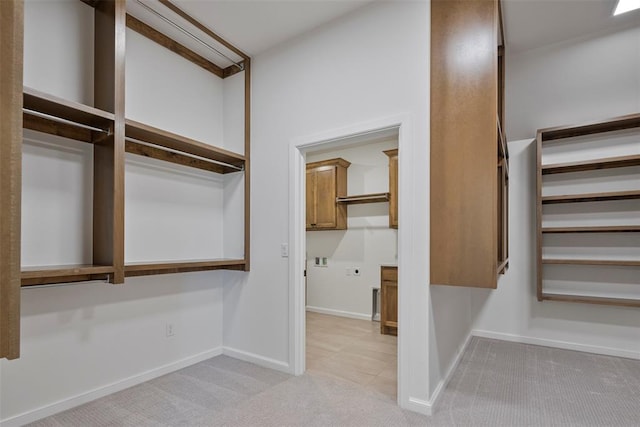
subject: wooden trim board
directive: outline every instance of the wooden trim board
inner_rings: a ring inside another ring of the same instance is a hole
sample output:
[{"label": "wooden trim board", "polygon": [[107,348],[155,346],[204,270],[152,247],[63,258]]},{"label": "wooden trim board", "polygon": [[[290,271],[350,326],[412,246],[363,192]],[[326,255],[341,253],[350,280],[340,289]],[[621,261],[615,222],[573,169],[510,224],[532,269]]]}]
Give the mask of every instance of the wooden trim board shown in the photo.
[{"label": "wooden trim board", "polygon": [[24,8],[22,0],[0,0],[0,57],[2,61],[0,68],[0,234],[0,358],[14,359],[20,356],[20,281],[21,227],[21,169],[23,81],[23,30]]}]

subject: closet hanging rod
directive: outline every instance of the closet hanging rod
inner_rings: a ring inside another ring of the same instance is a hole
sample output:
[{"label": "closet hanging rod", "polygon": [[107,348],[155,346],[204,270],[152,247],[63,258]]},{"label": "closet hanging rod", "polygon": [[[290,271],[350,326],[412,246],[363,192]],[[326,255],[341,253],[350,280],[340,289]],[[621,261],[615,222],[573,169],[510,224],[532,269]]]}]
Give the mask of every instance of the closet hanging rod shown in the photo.
[{"label": "closet hanging rod", "polygon": [[62,287],[78,285],[87,284],[108,284],[110,279],[109,275],[105,280],[90,280],[74,282],[62,283],[57,283],[34,285],[22,286],[21,288],[22,290],[31,289],[38,289],[47,288]]},{"label": "closet hanging rod", "polygon": [[336,200],[337,203],[346,202],[359,201],[378,200],[383,201],[382,199],[386,199],[384,201],[389,201],[388,193],[381,193],[379,194],[357,196],[337,197]]},{"label": "closet hanging rod", "polygon": [[61,123],[71,125],[89,130],[103,133],[110,134],[110,130],[95,127],[81,123],[76,122],[48,114],[26,108],[23,107],[23,113],[47,119]]},{"label": "closet hanging rod", "polygon": [[165,147],[156,145],[148,142],[133,138],[129,137],[125,137],[125,140],[149,147],[154,148],[160,147],[164,151],[170,152],[178,154],[195,159],[200,160],[230,168],[239,171],[243,171],[245,167],[240,167],[233,164],[223,162],[199,156]]},{"label": "closet hanging rod", "polygon": [[242,71],[244,71],[244,64],[235,61],[226,55],[197,36],[165,16],[140,0],[136,0],[139,4],[149,11],[157,16],[161,19],[180,31],[184,34],[190,37],[218,55],[225,58]]}]

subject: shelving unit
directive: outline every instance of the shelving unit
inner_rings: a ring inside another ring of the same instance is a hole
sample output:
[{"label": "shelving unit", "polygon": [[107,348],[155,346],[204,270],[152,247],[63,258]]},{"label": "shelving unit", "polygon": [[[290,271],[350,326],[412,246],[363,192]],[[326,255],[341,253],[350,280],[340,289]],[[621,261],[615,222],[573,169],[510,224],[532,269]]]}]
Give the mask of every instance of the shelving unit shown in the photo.
[{"label": "shelving unit", "polygon": [[557,174],[566,174],[569,183],[576,177],[575,173],[585,173],[609,169],[619,169],[631,173],[630,168],[640,166],[640,154],[637,149],[632,148],[630,153],[611,157],[591,158],[568,162],[555,162],[543,164],[543,152],[548,143],[562,144],[568,140],[579,146],[580,138],[588,137],[592,140],[600,136],[606,145],[614,136],[613,132],[627,131],[631,134],[632,147],[640,142],[640,114],[634,114],[604,121],[575,126],[558,127],[538,130],[537,138],[537,297],[539,301],[555,301],[635,307],[640,307],[640,278],[637,282],[638,288],[637,297],[628,297],[620,298],[613,295],[593,295],[593,292],[582,292],[578,289],[569,293],[560,293],[556,291],[549,291],[545,285],[544,266],[549,265],[571,268],[585,268],[585,266],[630,268],[634,269],[640,267],[640,260],[629,257],[603,256],[567,254],[571,256],[544,256],[545,236],[556,235],[566,236],[588,234],[609,235],[623,235],[640,232],[640,224],[631,219],[627,224],[603,224],[601,219],[597,224],[587,224],[571,223],[571,217],[566,218],[563,225],[544,225],[545,215],[542,206],[552,206],[558,204],[572,204],[578,207],[588,203],[605,204],[612,201],[627,201],[640,200],[640,183],[637,189],[626,189],[622,191],[610,191],[590,193],[566,194],[543,196],[543,176]]},{"label": "shelving unit", "polygon": [[[89,106],[23,86],[24,5],[22,0],[2,0],[0,4],[0,37],[3,62],[2,71],[0,105],[4,123],[0,130],[0,230],[2,241],[0,249],[0,357],[19,358],[20,287],[93,280],[103,280],[116,284],[124,283],[125,277],[223,269],[248,271],[250,264],[250,132],[251,58],[167,0],[161,0],[157,5],[162,11],[208,38],[207,44],[219,46],[239,58],[232,65],[220,66],[166,35],[150,21],[129,15],[126,1],[81,0],[93,9],[94,46],[93,105]],[[244,256],[238,259],[222,259],[159,261],[125,264],[124,243],[125,152],[220,174],[239,173],[244,174],[244,206],[242,214],[244,221]],[[127,27],[199,66],[222,79],[244,72],[244,120],[242,132],[244,139],[244,154],[237,153],[142,123],[125,118],[125,39]],[[73,265],[51,265],[20,267],[21,197],[21,168],[22,128],[93,144],[93,228],[92,263]]]}]

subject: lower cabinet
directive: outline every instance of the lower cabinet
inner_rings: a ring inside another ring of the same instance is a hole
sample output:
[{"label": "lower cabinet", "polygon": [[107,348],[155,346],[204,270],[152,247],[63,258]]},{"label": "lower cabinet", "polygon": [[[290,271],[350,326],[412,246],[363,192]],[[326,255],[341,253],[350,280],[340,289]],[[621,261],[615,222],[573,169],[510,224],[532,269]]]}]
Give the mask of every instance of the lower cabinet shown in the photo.
[{"label": "lower cabinet", "polygon": [[381,266],[381,305],[380,322],[381,334],[397,335],[398,309],[398,296],[397,271],[397,267],[393,266]]}]

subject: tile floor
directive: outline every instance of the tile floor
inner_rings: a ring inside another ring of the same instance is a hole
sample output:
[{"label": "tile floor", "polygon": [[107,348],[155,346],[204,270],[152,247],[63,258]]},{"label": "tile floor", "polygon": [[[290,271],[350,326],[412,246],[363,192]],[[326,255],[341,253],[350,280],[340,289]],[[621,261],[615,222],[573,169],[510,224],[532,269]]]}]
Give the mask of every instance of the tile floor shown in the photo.
[{"label": "tile floor", "polygon": [[397,337],[393,336],[380,334],[380,322],[374,322],[328,315],[311,312],[307,312],[306,339],[306,367],[309,373],[317,372],[331,375],[354,382],[369,389],[383,394],[396,402],[397,390]]}]

